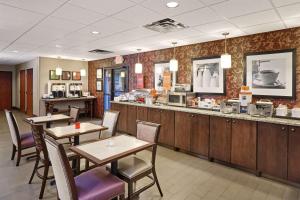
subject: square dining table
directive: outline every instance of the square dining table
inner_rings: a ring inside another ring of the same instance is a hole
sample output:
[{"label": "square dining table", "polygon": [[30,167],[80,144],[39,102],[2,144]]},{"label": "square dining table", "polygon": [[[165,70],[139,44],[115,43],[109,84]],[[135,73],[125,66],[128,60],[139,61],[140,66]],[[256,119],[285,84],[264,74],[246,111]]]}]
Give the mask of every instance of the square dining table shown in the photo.
[{"label": "square dining table", "polygon": [[153,143],[141,140],[131,136],[124,135],[116,136],[102,140],[77,146],[70,147],[70,150],[89,161],[98,166],[104,165],[111,162],[111,174],[117,174],[117,169],[118,167],[117,160],[130,155],[149,148],[155,144]]},{"label": "square dining table", "polygon": [[45,116],[41,116],[25,118],[24,121],[28,123],[32,122],[37,124],[41,124],[46,123],[46,128],[50,128],[51,127],[51,123],[56,122],[64,121],[68,121],[73,118],[67,115],[61,114],[57,114],[53,115]]}]

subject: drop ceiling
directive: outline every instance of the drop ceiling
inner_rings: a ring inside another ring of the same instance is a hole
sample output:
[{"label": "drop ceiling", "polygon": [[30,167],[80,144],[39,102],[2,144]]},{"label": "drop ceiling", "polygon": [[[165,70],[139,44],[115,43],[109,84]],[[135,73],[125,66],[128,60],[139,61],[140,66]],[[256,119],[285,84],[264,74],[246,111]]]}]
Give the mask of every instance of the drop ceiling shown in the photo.
[{"label": "drop ceiling", "polygon": [[[138,48],[147,51],[171,47],[171,41],[177,41],[179,45],[183,45],[222,39],[222,32],[230,32],[230,37],[234,37],[300,26],[300,0],[175,0],[180,6],[171,9],[166,7],[167,0],[37,0],[0,0],[0,64],[13,65],[27,61],[39,56],[54,57],[60,56],[64,58],[92,60],[121,55],[135,53]],[[160,33],[143,28],[144,25],[169,17],[190,27],[181,31],[166,33]],[[107,55],[99,55],[87,52],[93,49],[103,49],[115,52]],[[100,34],[91,34],[95,30]]]}]

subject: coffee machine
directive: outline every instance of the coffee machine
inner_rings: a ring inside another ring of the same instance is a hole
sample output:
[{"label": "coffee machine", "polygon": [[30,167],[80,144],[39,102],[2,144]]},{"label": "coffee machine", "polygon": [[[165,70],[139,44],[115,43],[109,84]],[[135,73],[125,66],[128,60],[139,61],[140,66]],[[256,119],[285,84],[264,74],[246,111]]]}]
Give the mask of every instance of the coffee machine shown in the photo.
[{"label": "coffee machine", "polygon": [[70,83],[69,88],[69,93],[72,95],[70,96],[77,97],[82,97],[82,83]]},{"label": "coffee machine", "polygon": [[54,98],[64,98],[66,95],[66,87],[64,83],[53,83],[51,86],[51,92]]}]

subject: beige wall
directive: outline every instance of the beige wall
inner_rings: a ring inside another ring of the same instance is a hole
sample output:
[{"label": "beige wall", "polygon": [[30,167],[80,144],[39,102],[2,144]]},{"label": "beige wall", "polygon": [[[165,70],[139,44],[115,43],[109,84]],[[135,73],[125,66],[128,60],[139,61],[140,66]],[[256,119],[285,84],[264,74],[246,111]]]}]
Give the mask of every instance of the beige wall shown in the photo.
[{"label": "beige wall", "polygon": [[[52,58],[40,57],[39,62],[40,69],[39,71],[40,79],[39,98],[41,98],[43,94],[46,94],[48,89],[47,88],[49,80],[49,70],[55,70],[58,64],[62,69],[64,71],[80,71],[80,69],[85,69],[87,74],[87,76],[83,77],[81,77],[81,81],[65,80],[55,80],[49,82],[54,83],[82,83],[83,85],[83,91],[88,91],[88,62],[86,61],[69,60],[65,59],[58,59]],[[40,101],[40,109],[39,114],[44,116],[45,112],[45,106],[43,102],[44,101]]]},{"label": "beige wall", "polygon": [[16,78],[16,67],[14,66],[8,66],[0,65],[0,71],[11,71],[12,73],[12,105],[13,107],[17,107],[16,96],[17,95],[16,80],[17,76]]},{"label": "beige wall", "polygon": [[33,71],[33,114],[35,115],[39,115],[39,58],[36,58],[32,60],[18,65],[16,65],[16,89],[17,87],[16,94],[16,107],[20,108],[20,70],[31,69],[32,67]]}]

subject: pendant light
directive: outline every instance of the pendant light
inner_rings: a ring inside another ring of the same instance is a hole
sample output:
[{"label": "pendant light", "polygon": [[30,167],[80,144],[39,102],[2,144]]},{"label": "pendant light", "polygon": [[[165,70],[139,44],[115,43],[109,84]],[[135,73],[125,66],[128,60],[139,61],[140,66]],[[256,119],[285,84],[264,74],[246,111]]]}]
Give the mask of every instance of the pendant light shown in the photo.
[{"label": "pendant light", "polygon": [[169,65],[170,63],[170,71],[176,72],[177,70],[178,72],[178,60],[175,59],[175,45],[178,43],[176,42],[172,42],[173,46],[173,58],[171,59]]},{"label": "pendant light", "polygon": [[225,38],[225,53],[221,55],[221,68],[226,69],[231,68],[231,55],[227,53],[227,40],[226,36],[230,35],[228,34],[230,33],[226,32],[222,34]]},{"label": "pendant light", "polygon": [[80,72],[80,76],[82,77],[86,76],[86,70],[85,69],[81,69]]},{"label": "pendant light", "polygon": [[135,73],[137,74],[141,74],[143,70],[143,66],[142,65],[139,61],[139,54],[141,50],[142,49],[137,49],[138,53],[138,61],[135,65]]},{"label": "pendant light", "polygon": [[[61,76],[62,74],[62,68],[58,65],[60,64],[57,64],[56,71],[55,69],[55,73],[57,76]],[[59,62],[60,57],[56,58],[58,59],[58,62]]]}]

